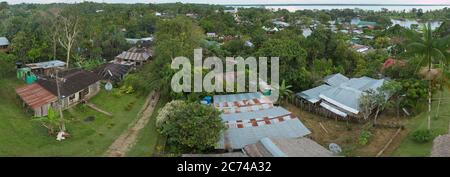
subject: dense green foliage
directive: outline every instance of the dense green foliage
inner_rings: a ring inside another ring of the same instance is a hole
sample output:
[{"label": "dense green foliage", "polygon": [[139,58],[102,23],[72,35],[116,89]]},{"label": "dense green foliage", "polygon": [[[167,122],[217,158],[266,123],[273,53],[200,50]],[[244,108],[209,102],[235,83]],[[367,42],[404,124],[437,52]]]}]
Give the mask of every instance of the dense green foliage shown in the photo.
[{"label": "dense green foliage", "polygon": [[[151,46],[153,53],[152,60],[126,77],[121,90],[99,98],[100,103],[105,96],[118,101],[124,98],[132,100],[119,106],[107,105],[119,115],[138,111],[133,106],[138,104],[131,95],[135,92],[144,95],[154,90],[161,91],[161,97],[170,101],[176,99],[186,100],[187,103],[167,113],[168,118],[161,128],[163,134],[168,136],[168,142],[175,147],[177,152],[201,152],[211,149],[217,141],[219,134],[224,128],[218,117],[219,113],[213,108],[191,103],[199,101],[203,96],[216,93],[175,93],[171,91],[170,82],[173,75],[176,71],[170,68],[171,61],[177,57],[182,56],[192,59],[194,49],[203,48],[203,59],[210,56],[227,57],[280,57],[281,100],[286,100],[293,94],[321,84],[324,76],[338,72],[350,77],[368,76],[375,78],[389,77],[393,82],[385,87],[393,94],[388,103],[373,103],[380,107],[394,108],[398,116],[401,108],[406,108],[413,114],[422,112],[420,108],[427,95],[427,90],[436,91],[449,79],[442,79],[430,85],[417,74],[420,67],[426,63],[439,68],[448,75],[449,41],[447,37],[450,33],[450,12],[448,8],[427,12],[417,9],[395,12],[384,9],[380,12],[348,9],[340,10],[303,10],[292,12],[285,10],[272,11],[261,8],[240,8],[237,14],[226,12],[227,7],[211,5],[181,4],[112,4],[84,2],[75,4],[25,4],[9,5],[5,3],[0,3],[0,36],[6,36],[11,42],[9,54],[0,53],[0,78],[14,76],[14,63],[20,61],[27,62],[46,61],[52,59],[64,59],[67,53],[60,41],[63,37],[61,18],[66,18],[79,21],[78,30],[72,51],[69,55],[71,67],[78,67],[91,70],[112,59],[123,51],[132,47],[125,38],[142,38],[152,36],[155,40]],[[355,18],[379,24],[373,29],[363,28],[364,35],[370,35],[374,39],[360,39],[361,44],[371,46],[375,49],[363,54],[352,49],[352,41],[356,34],[341,32],[358,27],[349,23]],[[413,26],[410,30],[399,25],[392,26],[391,19],[415,19],[422,23],[428,20],[438,20],[443,21],[442,25],[434,31]],[[274,20],[289,23],[289,27],[271,32],[264,30],[276,27]],[[385,69],[383,63],[390,57],[398,63]],[[367,144],[370,134],[361,133],[361,144]],[[217,37],[205,37],[207,32],[216,33]],[[308,30],[312,31],[309,37],[303,33]],[[6,92],[0,92],[3,99]],[[128,122],[120,122],[122,127]]]},{"label": "dense green foliage", "polygon": [[411,135],[413,140],[419,143],[425,143],[430,141],[434,138],[433,135],[432,131],[431,130],[423,129],[422,130],[418,130],[414,131]]},{"label": "dense green foliage", "polygon": [[169,111],[167,116],[168,118],[161,126],[161,133],[168,136],[168,143],[175,146],[177,152],[204,152],[213,148],[219,139],[221,133],[225,128],[219,116],[220,112],[213,107],[203,105],[196,103],[184,103],[184,104],[173,105],[177,107]]},{"label": "dense green foliage", "polygon": [[[241,8],[236,15],[223,11],[229,9],[223,6],[186,4],[135,4],[131,5],[84,2],[77,4],[55,4],[39,5],[35,4],[3,5],[0,11],[0,36],[5,36],[11,40],[11,55],[3,56],[8,62],[2,61],[1,68],[10,68],[15,61],[45,61],[53,58],[60,59],[65,58],[65,50],[57,41],[61,37],[59,17],[71,17],[79,19],[79,34],[76,38],[70,57],[74,60],[70,62],[72,66],[92,69],[106,61],[113,59],[116,55],[130,47],[124,38],[141,38],[153,35],[156,39],[153,46],[154,54],[153,61],[128,77],[125,84],[133,86],[138,93],[147,93],[156,88],[175,98],[186,97],[196,98],[206,94],[190,95],[171,94],[169,83],[175,71],[169,68],[171,60],[179,56],[192,58],[193,50],[202,46],[204,57],[217,56],[222,58],[229,56],[280,57],[280,80],[285,80],[294,93],[318,85],[324,76],[338,72],[350,76],[368,76],[372,77],[389,76],[404,85],[403,90],[408,92],[404,105],[413,106],[423,95],[418,87],[423,85],[415,73],[422,57],[413,56],[405,51],[408,47],[410,36],[422,36],[416,31],[404,28],[398,25],[390,27],[392,18],[413,18],[424,21],[428,19],[445,21],[433,34],[442,39],[449,34],[448,16],[449,8],[428,12],[423,12],[417,9],[410,11],[395,12],[384,9],[380,11],[357,11],[349,9],[339,10],[335,9],[319,11],[304,10],[293,12],[285,10],[274,11],[258,8]],[[361,39],[362,44],[373,46],[376,50],[364,55],[350,49],[349,40],[355,36],[331,31],[328,25],[335,25],[338,30],[345,29],[345,24],[356,17],[368,21],[378,22],[379,26],[374,30],[364,30],[365,34],[374,35],[374,40]],[[410,61],[402,68],[394,67],[380,70],[382,64],[389,57]],[[285,29],[269,35],[262,27],[272,28],[274,18],[292,24]],[[205,38],[205,32],[214,32],[221,38]],[[303,30],[312,29],[311,35],[304,37]],[[12,71],[3,69],[1,75]],[[251,42],[254,46],[247,46],[245,42]],[[159,12],[160,16],[154,15]]]}]

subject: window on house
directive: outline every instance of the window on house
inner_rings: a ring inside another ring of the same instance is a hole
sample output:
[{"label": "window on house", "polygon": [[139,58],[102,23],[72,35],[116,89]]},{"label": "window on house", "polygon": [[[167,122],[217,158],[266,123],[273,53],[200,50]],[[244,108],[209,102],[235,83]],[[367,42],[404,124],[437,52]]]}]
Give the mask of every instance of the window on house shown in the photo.
[{"label": "window on house", "polygon": [[69,99],[70,102],[73,102],[75,98],[75,94],[74,94],[70,96]]},{"label": "window on house", "polygon": [[85,89],[80,93],[84,96],[85,96],[89,94],[89,88],[85,88],[87,89]]}]

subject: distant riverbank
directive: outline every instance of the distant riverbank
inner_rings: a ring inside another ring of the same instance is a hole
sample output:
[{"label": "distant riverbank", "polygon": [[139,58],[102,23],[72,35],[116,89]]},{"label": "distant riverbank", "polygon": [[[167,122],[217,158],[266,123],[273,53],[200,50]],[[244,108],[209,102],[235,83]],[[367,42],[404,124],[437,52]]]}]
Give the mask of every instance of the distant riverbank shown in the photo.
[{"label": "distant riverbank", "polygon": [[290,11],[303,10],[316,10],[314,9],[320,10],[343,9],[356,9],[369,10],[380,11],[384,9],[387,9],[391,11],[409,11],[413,9],[421,9],[425,11],[433,10],[437,10],[446,8],[450,8],[450,4],[429,4],[431,5],[425,4],[421,5],[411,4],[245,4],[235,5],[231,4],[225,6],[235,7],[239,7],[248,8],[253,7],[270,9],[275,10],[285,9]]}]

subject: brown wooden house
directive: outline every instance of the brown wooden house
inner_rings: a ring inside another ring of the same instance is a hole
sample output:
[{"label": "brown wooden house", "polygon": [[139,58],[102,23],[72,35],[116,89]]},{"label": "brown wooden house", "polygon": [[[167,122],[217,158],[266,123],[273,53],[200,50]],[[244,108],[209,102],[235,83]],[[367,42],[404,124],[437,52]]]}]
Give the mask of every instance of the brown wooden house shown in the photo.
[{"label": "brown wooden house", "polygon": [[[74,69],[60,73],[58,79],[60,94],[60,99],[62,99],[62,108],[66,109],[76,105],[81,102],[89,99],[95,95],[100,91],[100,78],[93,72],[78,69]],[[34,111],[34,115],[39,117],[42,116],[46,116],[50,107],[57,109],[58,107],[57,101],[58,95],[56,80],[54,76],[39,78],[36,83],[17,88],[16,92],[26,105]]]}]

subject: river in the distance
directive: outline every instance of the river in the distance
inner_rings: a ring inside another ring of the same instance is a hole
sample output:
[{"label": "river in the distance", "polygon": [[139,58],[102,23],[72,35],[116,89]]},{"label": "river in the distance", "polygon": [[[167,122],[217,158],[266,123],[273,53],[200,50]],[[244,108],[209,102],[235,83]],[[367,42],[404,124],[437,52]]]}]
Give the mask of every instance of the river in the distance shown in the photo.
[{"label": "river in the distance", "polygon": [[421,9],[424,11],[437,10],[445,8],[445,7],[450,8],[450,4],[449,6],[402,6],[377,6],[371,5],[361,6],[363,5],[358,6],[352,5],[354,6],[334,5],[335,6],[329,5],[314,5],[308,6],[310,5],[304,6],[299,5],[297,6],[265,6],[265,8],[270,9],[277,10],[282,9],[286,9],[290,11],[303,10],[311,10],[318,9],[316,10],[337,9],[356,9],[367,10],[380,11],[384,9],[388,9],[390,11],[409,11],[415,8],[416,9]]},{"label": "river in the distance", "polygon": [[450,8],[450,5],[280,5],[272,6],[269,4],[267,5],[250,5],[246,6],[234,5],[230,5],[230,6],[239,8],[243,7],[245,8],[254,7],[270,9],[275,10],[285,9],[293,12],[299,10],[320,10],[343,9],[356,9],[367,10],[380,11],[384,9],[387,9],[391,11],[409,11],[415,8],[416,9],[421,9],[424,11],[437,10],[445,8],[445,7]]}]

